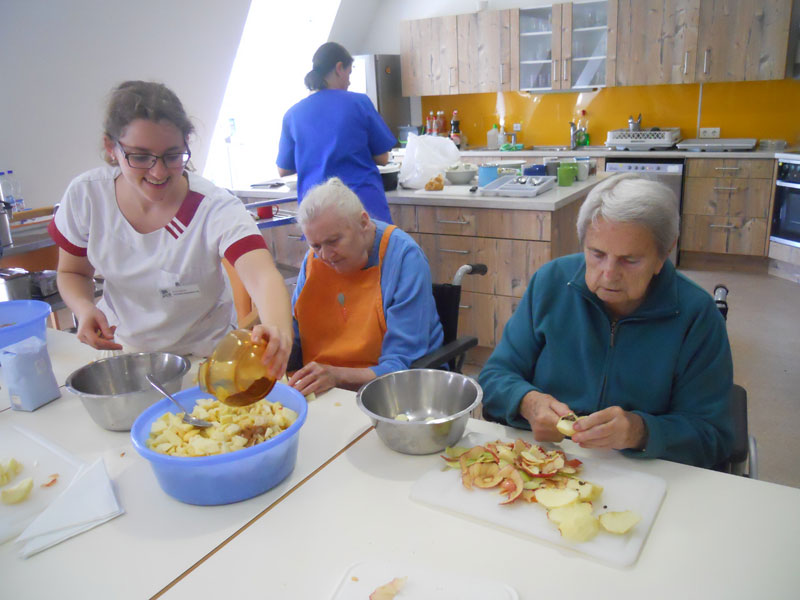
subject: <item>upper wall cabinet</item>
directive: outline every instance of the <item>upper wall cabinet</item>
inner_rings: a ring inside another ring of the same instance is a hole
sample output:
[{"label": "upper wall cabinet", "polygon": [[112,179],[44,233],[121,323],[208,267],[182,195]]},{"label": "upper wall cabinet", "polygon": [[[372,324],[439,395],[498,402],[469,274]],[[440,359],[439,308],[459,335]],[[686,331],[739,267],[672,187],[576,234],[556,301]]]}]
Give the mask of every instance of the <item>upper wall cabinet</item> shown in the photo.
[{"label": "upper wall cabinet", "polygon": [[520,89],[535,91],[577,89],[604,86],[608,80],[613,82],[613,72],[610,77],[609,49],[615,49],[616,0],[554,4],[553,6],[521,10],[519,18],[520,44]]},{"label": "upper wall cabinet", "polygon": [[791,14],[791,0],[704,0],[700,3],[697,54],[695,64],[696,82],[747,81],[780,79],[785,78]]},{"label": "upper wall cabinet", "polygon": [[457,16],[449,16],[402,22],[401,39],[401,62],[403,95],[408,96],[438,95],[459,94],[459,80],[457,51],[458,45]]},{"label": "upper wall cabinet", "polygon": [[646,85],[687,83],[695,81],[695,66],[700,0],[617,0],[617,25],[616,48],[611,60],[615,74],[615,85]]},{"label": "upper wall cabinet", "polygon": [[457,16],[458,43],[458,93],[477,93],[515,90],[519,88],[519,11],[515,9],[498,11],[483,11]]},{"label": "upper wall cabinet", "polygon": [[617,23],[616,46],[612,60],[616,85],[639,85],[780,79],[785,76],[791,13],[791,0],[609,0],[617,3]]}]

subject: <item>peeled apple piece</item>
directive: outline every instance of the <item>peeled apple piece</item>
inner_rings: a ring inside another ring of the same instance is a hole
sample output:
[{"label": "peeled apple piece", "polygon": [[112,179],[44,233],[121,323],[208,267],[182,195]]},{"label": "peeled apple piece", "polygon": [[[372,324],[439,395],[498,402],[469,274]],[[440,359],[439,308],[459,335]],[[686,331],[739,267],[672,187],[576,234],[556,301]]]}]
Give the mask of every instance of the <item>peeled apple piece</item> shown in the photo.
[{"label": "peeled apple piece", "polygon": [[540,488],[535,490],[534,494],[537,502],[546,508],[555,508],[568,505],[574,502],[578,499],[579,495],[578,491],[573,489]]},{"label": "peeled apple piece", "polygon": [[599,531],[600,527],[598,523],[598,519],[591,515],[585,513],[583,514],[577,514],[563,521],[559,525],[559,529],[563,537],[572,541],[579,542],[585,542],[594,538]]},{"label": "peeled apple piece", "polygon": [[5,504],[16,504],[25,500],[29,495],[33,487],[33,478],[26,478],[14,486],[0,491],[0,499]]},{"label": "peeled apple piece", "polygon": [[551,509],[547,513],[550,520],[557,524],[575,518],[576,516],[589,514],[590,516],[594,507],[589,503],[583,502],[579,502]]},{"label": "peeled apple piece", "polygon": [[600,515],[599,518],[600,523],[605,530],[611,533],[622,535],[631,530],[641,519],[640,515],[632,511],[623,511],[619,512],[607,512]]},{"label": "peeled apple piece", "polygon": [[580,419],[586,418],[584,416],[578,417],[573,413],[571,413],[562,417],[561,417],[557,423],[556,428],[561,434],[565,436],[570,437],[575,434],[574,428],[574,424]]},{"label": "peeled apple piece", "polygon": [[23,469],[23,465],[14,458],[13,457],[2,463],[0,463],[0,486],[7,484],[15,478]]}]

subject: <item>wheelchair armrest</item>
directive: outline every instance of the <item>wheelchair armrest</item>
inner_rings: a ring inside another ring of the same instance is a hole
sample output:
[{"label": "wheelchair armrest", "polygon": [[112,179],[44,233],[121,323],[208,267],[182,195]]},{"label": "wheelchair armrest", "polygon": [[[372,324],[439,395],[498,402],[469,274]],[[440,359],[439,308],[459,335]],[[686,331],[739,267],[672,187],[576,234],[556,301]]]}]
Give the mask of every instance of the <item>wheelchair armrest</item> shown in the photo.
[{"label": "wheelchair armrest", "polygon": [[413,369],[428,368],[437,369],[465,353],[470,349],[478,345],[478,338],[471,336],[466,336],[457,339],[439,348],[416,360],[409,367]]},{"label": "wheelchair armrest", "polygon": [[747,416],[747,394],[745,389],[738,385],[734,384],[732,389],[730,398],[733,423],[734,441],[729,461],[734,464],[746,461],[749,453],[748,423]]}]

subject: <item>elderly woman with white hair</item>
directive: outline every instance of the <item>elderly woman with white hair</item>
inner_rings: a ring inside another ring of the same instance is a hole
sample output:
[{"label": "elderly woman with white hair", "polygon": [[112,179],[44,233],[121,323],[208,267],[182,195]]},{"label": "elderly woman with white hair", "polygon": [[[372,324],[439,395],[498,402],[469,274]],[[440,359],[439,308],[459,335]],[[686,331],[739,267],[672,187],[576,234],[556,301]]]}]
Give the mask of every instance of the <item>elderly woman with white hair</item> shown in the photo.
[{"label": "elderly woman with white hair", "polygon": [[733,438],[729,402],[732,380],[732,360],[724,321],[711,296],[677,271],[667,257],[677,241],[679,221],[677,200],[672,192],[661,184],[628,174],[602,181],[590,193],[579,211],[577,227],[583,253],[554,259],[535,273],[519,306],[506,325],[502,339],[480,374],[486,416],[519,428],[531,428],[538,441],[560,441],[563,437],[556,427],[560,418],[573,413],[586,417],[575,422],[572,440],[585,448],[617,449],[633,456],[660,458],[709,468],[728,458]]},{"label": "elderly woman with white hair", "polygon": [[298,210],[297,219],[310,248],[301,268],[292,301],[295,327],[295,342],[289,367],[302,354],[302,366],[289,378],[289,383],[304,394],[319,393],[334,387],[355,389],[378,376],[407,368],[416,359],[441,346],[443,335],[433,295],[430,269],[424,253],[410,236],[394,226],[370,218],[357,196],[336,177],[309,190]]}]

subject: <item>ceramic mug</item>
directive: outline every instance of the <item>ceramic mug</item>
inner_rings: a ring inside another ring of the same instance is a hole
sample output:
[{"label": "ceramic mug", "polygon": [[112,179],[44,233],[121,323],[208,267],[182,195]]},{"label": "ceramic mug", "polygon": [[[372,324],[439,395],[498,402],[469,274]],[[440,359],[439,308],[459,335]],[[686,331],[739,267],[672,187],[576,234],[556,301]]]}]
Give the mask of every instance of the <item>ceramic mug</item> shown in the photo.
[{"label": "ceramic mug", "polygon": [[479,165],[478,170],[478,185],[482,188],[498,178],[498,168],[496,164],[486,164],[484,165]]},{"label": "ceramic mug", "polygon": [[570,186],[573,184],[575,177],[575,171],[571,165],[565,165],[558,166],[557,175],[558,181],[558,185],[564,187]]},{"label": "ceramic mug", "polygon": [[577,181],[584,181],[588,178],[589,174],[589,165],[588,161],[582,161],[577,163],[577,169],[578,167],[577,176]]}]

